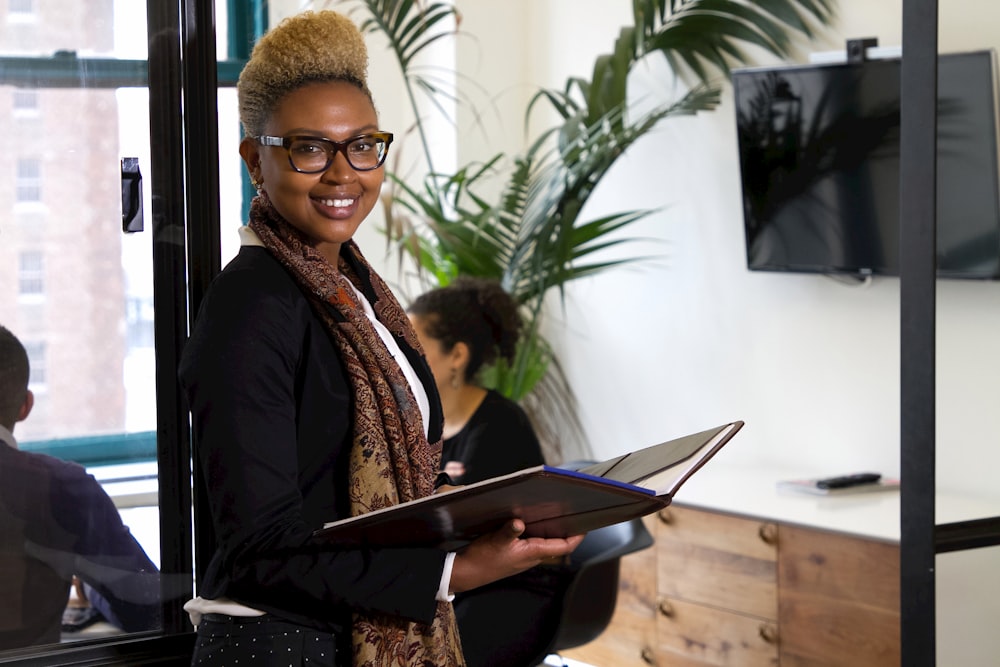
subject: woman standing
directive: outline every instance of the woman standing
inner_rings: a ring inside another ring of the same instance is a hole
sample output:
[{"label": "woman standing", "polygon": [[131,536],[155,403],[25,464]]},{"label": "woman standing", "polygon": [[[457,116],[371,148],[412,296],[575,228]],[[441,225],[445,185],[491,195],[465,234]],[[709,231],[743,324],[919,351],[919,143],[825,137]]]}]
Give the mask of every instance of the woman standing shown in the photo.
[{"label": "woman standing", "polygon": [[178,370],[191,407],[197,455],[204,472],[218,548],[200,585],[199,596],[186,605],[199,632],[192,665],[385,665],[464,665],[449,597],[529,568],[545,558],[569,553],[582,539],[519,539],[524,523],[516,520],[454,555],[433,548],[339,549],[312,537],[324,523],[432,494],[439,467],[442,414],[433,380],[406,315],[380,277],[370,267],[351,237],[377,203],[392,134],[382,131],[367,82],[367,51],[359,31],[347,17],[327,11],[303,13],[282,22],[260,40],[238,80],[239,111],[245,134],[239,150],[257,190],[239,254],[216,279],[205,297]]}]

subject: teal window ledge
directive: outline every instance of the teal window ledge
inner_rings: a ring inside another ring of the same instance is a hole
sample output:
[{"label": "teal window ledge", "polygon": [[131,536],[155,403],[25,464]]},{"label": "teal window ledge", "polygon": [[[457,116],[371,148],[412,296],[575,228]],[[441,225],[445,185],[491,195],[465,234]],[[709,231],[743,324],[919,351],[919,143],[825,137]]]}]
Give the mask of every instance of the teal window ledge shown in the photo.
[{"label": "teal window ledge", "polygon": [[65,460],[74,461],[86,467],[153,461],[157,458],[155,431],[114,434],[19,442],[19,448],[25,451],[44,453]]}]

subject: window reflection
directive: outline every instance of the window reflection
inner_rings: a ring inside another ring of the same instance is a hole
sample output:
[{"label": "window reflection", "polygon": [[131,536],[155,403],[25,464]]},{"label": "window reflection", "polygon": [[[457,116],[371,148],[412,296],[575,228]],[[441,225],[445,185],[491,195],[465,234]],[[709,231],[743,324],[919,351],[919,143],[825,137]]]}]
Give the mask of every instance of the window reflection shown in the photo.
[{"label": "window reflection", "polygon": [[39,300],[44,296],[44,255],[41,251],[31,250],[25,250],[20,253],[18,265],[19,269],[18,276],[18,296],[22,299],[31,299],[35,298]]},{"label": "window reflection", "polygon": [[[146,3],[122,0],[93,4],[75,0],[23,1],[0,3],[0,120],[7,130],[3,147],[11,169],[0,180],[0,323],[15,331],[28,349],[32,367],[31,387],[36,399],[30,418],[17,424],[17,441],[21,450],[83,465],[110,497],[119,516],[157,569],[162,560],[176,568],[176,546],[165,533],[166,555],[160,555],[160,491],[156,457],[156,356],[153,343],[152,231],[128,235],[121,232],[119,165],[122,157],[137,157],[144,177],[144,208],[151,212],[149,98],[144,78],[147,54]],[[222,261],[235,255],[240,214],[239,197],[245,178],[236,147],[241,136],[236,116],[234,82],[227,80],[219,96],[221,201],[232,209],[223,212]],[[87,587],[65,584],[67,620],[77,619],[86,629],[60,633],[62,642],[122,631],[103,621],[88,626],[90,612],[79,611]],[[221,29],[216,41],[220,59],[244,57],[230,52],[227,37]],[[216,0],[216,26],[228,26],[226,1]],[[0,535],[0,551],[24,541]],[[280,0],[270,8],[285,7],[295,11],[295,2]],[[190,526],[178,525],[177,530],[190,536]],[[245,10],[260,14],[254,1]],[[225,71],[239,71],[237,61]],[[167,620],[172,633],[178,623]]]},{"label": "window reflection", "polygon": [[34,203],[41,202],[41,161],[36,158],[28,157],[20,157],[17,163],[16,203]]},{"label": "window reflection", "polygon": [[102,83],[102,68],[79,63],[116,59],[145,60],[145,3],[125,1],[95,4],[64,0],[41,3],[10,0],[0,18],[0,121],[6,129],[3,152],[12,166],[0,183],[0,323],[19,337],[30,361],[33,405],[28,418],[0,431],[0,456],[5,457],[0,488],[0,649],[159,628],[158,613],[159,520],[157,503],[155,363],[152,334],[153,312],[151,234],[124,235],[121,230],[120,158],[139,155],[142,171],[149,173],[148,93],[144,87],[114,88]]}]

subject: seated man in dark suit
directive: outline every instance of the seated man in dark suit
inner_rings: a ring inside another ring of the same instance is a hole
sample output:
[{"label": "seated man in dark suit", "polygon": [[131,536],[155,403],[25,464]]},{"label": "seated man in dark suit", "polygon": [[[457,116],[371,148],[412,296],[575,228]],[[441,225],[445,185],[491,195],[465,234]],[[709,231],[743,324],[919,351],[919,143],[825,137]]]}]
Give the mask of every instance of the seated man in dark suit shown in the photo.
[{"label": "seated man in dark suit", "polygon": [[61,623],[74,575],[82,581],[89,600],[109,622],[128,632],[153,629],[159,625],[159,572],[122,521],[113,502],[100,485],[82,466],[38,453],[19,451],[13,432],[15,423],[26,419],[34,404],[34,396],[28,388],[29,366],[25,348],[11,332],[0,325],[0,650],[60,641]]}]

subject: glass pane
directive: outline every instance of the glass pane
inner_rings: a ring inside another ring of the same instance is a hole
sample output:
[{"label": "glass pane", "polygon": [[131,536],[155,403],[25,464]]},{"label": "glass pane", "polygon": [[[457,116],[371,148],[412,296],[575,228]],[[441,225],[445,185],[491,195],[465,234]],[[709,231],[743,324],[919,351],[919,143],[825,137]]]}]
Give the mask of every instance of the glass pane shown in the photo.
[{"label": "glass pane", "polygon": [[250,201],[244,201],[243,182],[246,177],[246,170],[239,153],[239,144],[242,137],[235,88],[223,88],[218,91],[219,123],[219,136],[220,228],[221,262],[224,267],[239,251],[238,228],[246,223],[244,210],[248,210]]},{"label": "glass pane", "polygon": [[[35,400],[29,414],[11,429],[19,451],[0,443],[0,649],[112,635],[159,627],[159,537],[157,490],[151,232],[122,233],[121,159],[134,156],[145,179],[143,210],[150,211],[148,97],[141,75],[146,57],[145,2],[9,1],[0,12],[0,117],[7,168],[0,180],[0,324],[16,335],[25,348],[31,369],[28,387]],[[0,373],[7,373],[8,358],[0,358]]]}]

